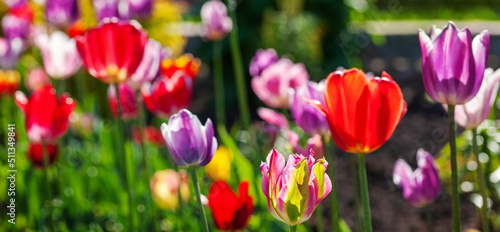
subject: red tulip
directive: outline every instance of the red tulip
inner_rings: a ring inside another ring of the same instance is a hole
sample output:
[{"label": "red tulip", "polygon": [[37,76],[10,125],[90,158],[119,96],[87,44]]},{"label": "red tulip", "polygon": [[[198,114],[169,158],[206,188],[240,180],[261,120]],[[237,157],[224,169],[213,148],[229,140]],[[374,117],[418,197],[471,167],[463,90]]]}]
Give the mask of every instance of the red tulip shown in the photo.
[{"label": "red tulip", "polygon": [[[159,128],[152,126],[146,126],[143,130],[144,136],[144,140],[148,143],[154,144],[159,147],[164,147],[165,145],[165,141]],[[141,132],[139,127],[133,127],[132,130],[132,136],[133,140],[136,144],[141,145],[142,143],[141,136]]]},{"label": "red tulip", "polygon": [[12,97],[16,91],[19,87],[20,80],[21,78],[19,72],[15,70],[4,70],[0,69],[0,97],[5,96],[7,96]]},{"label": "red tulip", "polygon": [[141,91],[145,103],[150,112],[158,116],[166,118],[182,109],[187,108],[191,101],[193,86],[193,79],[180,70],[169,76],[162,75],[153,82],[144,84]]},{"label": "red tulip", "polygon": [[78,50],[85,66],[91,75],[106,83],[118,83],[127,80],[135,71],[141,62],[144,50],[148,37],[137,22],[133,21],[119,21],[115,18],[109,20],[105,20],[104,23],[95,28],[89,30],[84,36],[80,36],[76,38]]},{"label": "red tulip", "polygon": [[253,211],[253,200],[248,194],[248,182],[242,182],[238,188],[239,197],[234,193],[229,185],[223,181],[216,181],[211,185],[208,197],[209,202],[209,206],[212,212],[213,219],[217,228],[223,230],[240,230],[247,226],[248,222]]},{"label": "red tulip", "polygon": [[58,157],[59,155],[59,148],[57,143],[51,144],[45,144],[45,152],[42,147],[43,147],[42,143],[36,142],[34,143],[30,143],[27,153],[27,156],[30,161],[35,167],[40,168],[44,167],[43,154],[44,156],[43,151],[48,157],[48,163],[49,165],[53,164]]},{"label": "red tulip", "polygon": [[15,95],[15,102],[25,115],[25,125],[28,137],[32,142],[46,142],[50,143],[63,136],[69,127],[69,117],[75,108],[77,103],[66,93],[62,94],[59,100],[57,98],[55,89],[48,85],[46,86],[36,89],[28,100],[24,93],[17,91]]},{"label": "red tulip", "polygon": [[163,75],[168,76],[172,76],[176,71],[180,70],[184,71],[187,75],[195,79],[198,73],[199,69],[201,65],[201,61],[190,54],[185,54],[176,59],[172,58],[163,59],[161,64],[160,71]]},{"label": "red tulip", "polygon": [[[118,87],[120,95],[120,105],[122,112],[122,118],[125,120],[133,119],[137,117],[138,113],[135,96],[135,92],[128,84],[124,83],[119,83]],[[108,101],[111,112],[116,119],[119,115],[118,108],[117,94],[115,85],[109,85],[107,93]]]},{"label": "red tulip", "polygon": [[382,73],[382,77],[376,77],[368,79],[363,71],[354,68],[343,71],[337,71],[330,74],[327,79],[324,95],[325,101],[325,108],[319,104],[315,104],[327,117],[332,136],[337,145],[343,150],[350,153],[369,153],[375,151],[387,141],[406,112],[406,103],[403,99],[403,95],[401,90],[397,83],[385,72]]}]

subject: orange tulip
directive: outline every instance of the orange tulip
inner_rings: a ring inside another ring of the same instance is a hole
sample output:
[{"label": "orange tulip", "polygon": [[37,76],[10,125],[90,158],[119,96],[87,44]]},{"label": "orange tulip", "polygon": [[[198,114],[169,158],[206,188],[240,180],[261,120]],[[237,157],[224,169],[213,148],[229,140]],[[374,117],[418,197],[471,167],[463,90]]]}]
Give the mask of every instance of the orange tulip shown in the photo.
[{"label": "orange tulip", "polygon": [[365,73],[358,69],[354,68],[343,71],[337,71],[330,74],[327,79],[324,93],[325,103],[325,107],[315,101],[314,104],[326,115],[332,136],[337,145],[343,150],[350,153],[370,153],[376,150],[388,140],[394,131],[397,125],[406,112],[406,103],[403,99],[403,95],[400,88],[390,75],[385,72],[382,73],[382,77],[367,78]]}]

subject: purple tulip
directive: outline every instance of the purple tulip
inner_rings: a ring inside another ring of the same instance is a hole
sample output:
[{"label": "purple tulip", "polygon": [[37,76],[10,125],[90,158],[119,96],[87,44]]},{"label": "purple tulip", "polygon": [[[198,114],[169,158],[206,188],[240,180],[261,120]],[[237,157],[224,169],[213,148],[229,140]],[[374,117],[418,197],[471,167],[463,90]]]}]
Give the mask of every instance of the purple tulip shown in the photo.
[{"label": "purple tulip", "polygon": [[204,37],[210,40],[221,40],[231,31],[233,26],[231,18],[228,15],[226,6],[221,1],[217,0],[209,0],[202,5],[201,12],[201,16],[203,28],[203,33]]},{"label": "purple tulip", "polygon": [[8,8],[15,8],[23,5],[27,3],[27,0],[3,0],[3,1]]},{"label": "purple tulip", "polygon": [[418,168],[413,172],[409,165],[404,160],[400,159],[397,161],[394,167],[393,176],[394,183],[402,188],[404,197],[412,206],[420,208],[433,202],[440,192],[439,173],[438,167],[431,154],[420,148],[417,153],[417,158]]},{"label": "purple tulip", "polygon": [[184,109],[170,117],[168,124],[164,123],[161,126],[161,131],[164,138],[171,157],[177,165],[187,168],[191,166],[201,167],[207,165],[211,160],[218,146],[217,141],[214,136],[212,121],[208,118],[204,126],[202,125],[197,116],[192,114],[189,110]]},{"label": "purple tulip", "polygon": [[316,134],[309,138],[306,143],[305,148],[301,147],[300,143],[300,139],[299,135],[295,132],[291,130],[289,131],[288,132],[288,139],[292,147],[294,152],[300,154],[305,154],[312,149],[314,151],[316,159],[321,158],[324,156],[323,142],[322,139],[321,135]]},{"label": "purple tulip", "polygon": [[490,67],[485,70],[484,78],[483,82],[476,96],[466,103],[462,105],[457,105],[455,109],[455,117],[456,123],[463,127],[467,129],[472,129],[476,128],[485,120],[489,117],[492,108],[496,98],[500,84],[500,69],[498,69],[494,72]]},{"label": "purple tulip", "polygon": [[44,68],[48,75],[55,79],[65,79],[75,74],[82,65],[82,61],[77,50],[75,40],[70,38],[63,32],[59,31],[55,31],[50,36],[46,34],[40,34],[35,37],[35,43],[42,53]]},{"label": "purple tulip", "polygon": [[160,61],[162,51],[162,47],[160,43],[150,38],[146,44],[143,56],[141,62],[138,67],[134,73],[128,81],[130,86],[136,89],[140,88],[144,83],[153,81],[154,78],[157,77],[159,71],[161,60]]},{"label": "purple tulip", "polygon": [[47,21],[54,25],[59,27],[66,28],[79,18],[78,0],[46,0],[46,15]]},{"label": "purple tulip", "polygon": [[422,30],[419,31],[419,37],[422,54],[422,71],[424,86],[429,96],[439,103],[456,105],[466,103],[476,95],[481,85],[488,55],[490,38],[487,30],[483,31],[473,39],[471,33],[467,28],[459,30],[451,21],[443,30],[433,27],[430,33],[430,37]]},{"label": "purple tulip", "polygon": [[15,68],[23,51],[24,43],[21,39],[17,38],[11,40],[4,38],[0,38],[0,68],[3,69],[11,69]]},{"label": "purple tulip", "polygon": [[309,81],[303,85],[296,90],[296,91],[292,89],[290,93],[290,108],[291,114],[295,122],[307,133],[311,135],[317,134],[322,135],[329,135],[330,132],[328,122],[325,116],[318,109],[307,102],[303,99],[308,99],[318,101],[324,106],[325,105],[324,101],[323,92],[325,87],[323,81],[316,83]]},{"label": "purple tulip", "polygon": [[29,37],[30,29],[30,22],[24,18],[16,16],[17,15],[7,14],[2,19],[2,26],[5,37],[9,39],[19,38],[23,40],[25,40]]},{"label": "purple tulip", "polygon": [[257,50],[256,54],[255,55],[252,59],[249,66],[249,71],[252,77],[253,76],[257,76],[261,75],[262,71],[279,60],[277,53],[274,49],[270,48],[269,49],[263,50],[261,49]]},{"label": "purple tulip", "polygon": [[262,72],[260,76],[255,76],[252,78],[251,85],[254,92],[266,105],[276,108],[287,108],[289,105],[289,88],[295,89],[299,87],[309,80],[309,76],[305,67],[302,63],[296,64],[287,59],[281,59],[276,63],[271,65]]},{"label": "purple tulip", "polygon": [[152,11],[153,1],[151,0],[128,0],[128,14],[130,18],[147,18],[151,16]]},{"label": "purple tulip", "polygon": [[119,11],[119,5],[120,1],[118,0],[93,0],[93,5],[99,22],[105,18],[109,18],[118,17],[120,16]]}]

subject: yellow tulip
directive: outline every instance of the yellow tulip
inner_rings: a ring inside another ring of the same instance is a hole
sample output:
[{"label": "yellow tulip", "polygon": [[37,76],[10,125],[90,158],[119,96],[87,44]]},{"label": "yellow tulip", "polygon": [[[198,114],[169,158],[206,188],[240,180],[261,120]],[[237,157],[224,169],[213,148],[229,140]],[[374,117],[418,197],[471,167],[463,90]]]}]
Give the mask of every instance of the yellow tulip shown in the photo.
[{"label": "yellow tulip", "polygon": [[209,164],[208,163],[205,167],[205,171],[208,176],[214,181],[221,180],[227,181],[229,179],[231,172],[231,162],[233,158],[233,154],[230,150],[223,146],[219,146],[212,159]]}]

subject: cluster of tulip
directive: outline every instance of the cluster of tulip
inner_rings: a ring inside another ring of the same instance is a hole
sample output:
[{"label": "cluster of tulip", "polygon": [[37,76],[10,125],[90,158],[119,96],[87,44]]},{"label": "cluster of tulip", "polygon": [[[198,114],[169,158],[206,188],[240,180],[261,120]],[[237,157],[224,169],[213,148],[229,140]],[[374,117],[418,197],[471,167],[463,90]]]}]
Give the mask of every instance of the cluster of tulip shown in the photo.
[{"label": "cluster of tulip", "polygon": [[[134,190],[129,178],[134,173],[123,144],[123,122],[137,119],[140,125],[132,130],[133,141],[142,147],[149,196],[163,209],[178,209],[181,204],[189,202],[191,193],[187,169],[192,181],[203,229],[208,232],[209,227],[204,204],[210,208],[214,226],[218,229],[236,231],[248,226],[256,203],[250,192],[252,180],[238,180],[238,193],[234,192],[228,181],[231,175],[230,162],[243,158],[235,142],[226,130],[220,42],[230,32],[241,118],[245,127],[248,110],[236,30],[233,30],[234,12],[218,0],[208,0],[201,9],[201,36],[214,43],[214,80],[216,104],[216,131],[210,118],[203,125],[197,116],[187,110],[192,100],[194,85],[202,62],[189,53],[174,58],[170,49],[148,36],[147,31],[134,19],[147,18],[152,12],[152,1],[127,1],[99,0],[93,2],[99,24],[87,30],[81,26],[77,1],[46,0],[45,17],[49,25],[45,28],[33,24],[33,9],[26,0],[5,1],[9,8],[1,23],[6,38],[0,38],[0,96],[13,96],[15,102],[24,114],[26,132],[30,142],[27,155],[34,166],[47,170],[56,160],[61,150],[59,140],[68,131],[71,116],[77,106],[68,93],[58,94],[49,77],[56,81],[73,77],[83,66],[91,76],[108,85],[107,96],[109,108],[116,121],[118,152],[124,160],[125,185],[128,200],[129,228],[134,229]],[[318,207],[320,219],[322,214],[320,203],[329,195],[333,231],[340,231],[341,220],[338,202],[338,188],[336,182],[334,145],[346,152],[357,154],[359,178],[354,184],[359,186],[363,212],[363,221],[358,230],[372,231],[365,156],[377,150],[389,140],[407,110],[401,89],[389,74],[384,71],[379,78],[356,68],[346,69],[340,68],[319,82],[311,81],[305,65],[280,57],[274,49],[257,50],[250,63],[251,87],[256,96],[269,108],[259,108],[257,113],[263,120],[277,129],[272,132],[286,140],[287,148],[282,150],[273,142],[266,160],[260,164],[262,193],[266,197],[269,211],[276,219],[289,225],[292,231],[300,224],[310,219]],[[455,138],[455,120],[460,126],[473,131],[473,144],[477,145],[476,129],[489,115],[500,85],[500,72],[485,68],[489,49],[489,35],[486,30],[473,39],[468,29],[459,30],[451,23],[442,30],[433,27],[429,37],[423,31],[419,32],[422,54],[423,80],[426,91],[432,99],[444,105],[449,113],[454,231],[460,231],[460,213]],[[413,171],[404,160],[398,160],[394,167],[394,183],[402,188],[404,197],[414,207],[424,207],[432,203],[441,191],[438,168],[431,154],[421,148],[417,153],[418,170]],[[42,52],[43,68],[34,69],[25,77],[27,90],[31,92],[30,97],[18,90],[21,76],[15,68],[22,54],[30,47],[31,42]],[[159,170],[151,176],[145,141],[167,148],[176,169]],[[488,228],[484,175],[479,164],[478,175],[483,202],[482,213],[484,231]],[[202,168],[213,181],[206,197],[201,193],[196,170]],[[159,128],[145,124],[143,108],[147,108],[152,115],[167,121]],[[288,109],[295,124],[308,135],[305,147],[301,147],[302,133],[292,128],[287,116]],[[153,227],[158,230],[155,206],[151,205]],[[278,150],[290,152],[287,160]],[[270,108],[281,109],[284,115]],[[214,137],[218,131],[219,141]]]}]

